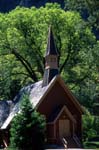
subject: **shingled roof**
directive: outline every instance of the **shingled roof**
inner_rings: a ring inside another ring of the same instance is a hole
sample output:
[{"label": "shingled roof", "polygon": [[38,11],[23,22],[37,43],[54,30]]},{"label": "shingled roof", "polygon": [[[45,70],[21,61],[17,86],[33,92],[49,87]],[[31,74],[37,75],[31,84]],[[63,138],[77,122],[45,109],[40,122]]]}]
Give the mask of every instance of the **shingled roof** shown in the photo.
[{"label": "shingled roof", "polygon": [[23,94],[25,93],[29,93],[30,99],[31,105],[32,103],[33,108],[36,108],[44,94],[45,94],[50,85],[54,81],[56,77],[54,78],[53,79],[48,86],[46,86],[42,87],[42,82],[44,81],[40,81],[35,83],[23,88],[19,91],[19,94],[15,97],[13,101],[14,101],[14,106],[10,113],[8,114],[4,123],[2,124],[1,129],[6,129],[16,114],[20,112],[20,103],[22,99]]},{"label": "shingled roof", "polygon": [[7,116],[5,120],[1,125],[2,125],[1,128],[2,129],[6,129],[16,114],[20,112],[20,103],[22,99],[23,94],[25,93],[29,93],[30,99],[30,101],[33,106],[33,107],[37,107],[36,106],[39,102],[41,98],[45,92],[47,90],[48,86],[42,87],[42,81],[38,81],[40,82],[36,82],[35,84],[28,85],[30,86],[25,87],[20,90],[18,95],[15,97],[13,101],[14,101],[14,106],[12,110],[9,112],[11,113],[7,113]]},{"label": "shingled roof", "polygon": [[1,127],[1,129],[6,129],[16,114],[20,112],[20,103],[22,99],[23,94],[27,92],[29,92],[29,99],[33,107],[33,108],[37,109],[35,108],[39,108],[38,107],[44,98],[50,90],[55,83],[56,82],[58,81],[61,85],[62,83],[63,88],[65,88],[65,90],[73,103],[74,103],[75,106],[79,111],[80,112],[82,113],[82,109],[80,105],[73,95],[72,94],[68,88],[63,82],[60,76],[58,75],[59,76],[55,76],[47,86],[42,87],[42,81],[37,82],[21,89],[18,95],[15,97],[14,102],[15,103],[13,108],[9,114],[7,118]]},{"label": "shingled roof", "polygon": [[10,100],[3,100],[1,101],[0,102],[0,127],[1,127],[9,115],[10,112],[13,106],[13,102]]}]

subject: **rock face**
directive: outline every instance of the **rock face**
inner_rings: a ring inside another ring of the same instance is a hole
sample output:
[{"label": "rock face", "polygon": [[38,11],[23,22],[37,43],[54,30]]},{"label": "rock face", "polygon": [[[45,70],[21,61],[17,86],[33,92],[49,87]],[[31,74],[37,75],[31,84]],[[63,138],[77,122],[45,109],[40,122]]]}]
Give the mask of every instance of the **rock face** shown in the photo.
[{"label": "rock face", "polygon": [[8,100],[10,101],[6,100],[2,100],[4,101],[0,101],[0,128],[8,116],[12,108],[13,103],[11,102],[13,101]]},{"label": "rock face", "polygon": [[0,12],[5,12],[3,13],[11,11],[13,9],[17,6],[21,6],[28,7],[34,6],[38,7],[43,6],[48,2],[52,2],[52,3],[56,2],[60,4],[61,4],[62,8],[64,5],[64,0],[63,1],[59,0],[42,0],[44,1],[40,0],[0,0]]}]

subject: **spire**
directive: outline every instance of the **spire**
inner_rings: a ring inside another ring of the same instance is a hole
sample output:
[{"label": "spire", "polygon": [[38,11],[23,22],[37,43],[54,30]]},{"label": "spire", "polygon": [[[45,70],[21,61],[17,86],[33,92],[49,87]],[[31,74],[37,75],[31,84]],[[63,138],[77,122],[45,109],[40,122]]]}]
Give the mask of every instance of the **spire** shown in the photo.
[{"label": "spire", "polygon": [[55,45],[54,38],[51,26],[49,29],[48,38],[47,46],[45,58],[45,69],[44,73],[43,82],[42,86],[47,86],[49,83],[53,78],[55,76],[58,74],[58,53]]},{"label": "spire", "polygon": [[57,51],[54,40],[53,32],[52,31],[52,27],[51,26],[49,27],[48,40],[47,45],[46,56],[49,55],[57,55],[58,54]]}]

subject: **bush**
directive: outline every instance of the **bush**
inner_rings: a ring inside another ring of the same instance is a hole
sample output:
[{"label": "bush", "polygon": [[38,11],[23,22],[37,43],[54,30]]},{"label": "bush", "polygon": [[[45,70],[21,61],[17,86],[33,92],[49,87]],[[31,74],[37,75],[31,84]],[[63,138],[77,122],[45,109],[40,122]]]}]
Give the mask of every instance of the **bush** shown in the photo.
[{"label": "bush", "polygon": [[45,122],[45,118],[41,114],[37,112],[33,109],[32,108],[30,103],[29,100],[28,96],[25,95],[22,100],[21,106],[20,109],[21,110],[20,113],[17,114],[13,120],[11,127],[10,133],[11,133],[10,143],[10,147],[14,149],[23,150],[43,150],[44,148],[45,132],[45,126],[46,126]]},{"label": "bush", "polygon": [[89,138],[93,138],[93,137],[97,136],[97,132],[95,128],[94,129],[95,123],[95,117],[94,116],[90,114],[90,113],[86,108],[85,114],[83,116],[83,121],[82,119],[83,123],[83,138],[84,142],[89,140]]}]

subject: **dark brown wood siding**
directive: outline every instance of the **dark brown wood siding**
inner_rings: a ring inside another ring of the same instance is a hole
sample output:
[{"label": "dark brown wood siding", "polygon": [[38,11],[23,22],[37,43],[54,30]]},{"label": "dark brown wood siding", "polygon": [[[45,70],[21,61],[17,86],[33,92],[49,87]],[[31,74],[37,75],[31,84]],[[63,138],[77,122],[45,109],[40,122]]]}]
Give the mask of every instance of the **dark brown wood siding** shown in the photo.
[{"label": "dark brown wood siding", "polygon": [[55,84],[46,96],[45,98],[41,103],[38,108],[38,111],[46,116],[47,119],[53,111],[54,110],[59,106],[61,106],[66,105],[66,106],[72,114],[73,115],[77,115],[75,116],[80,117],[80,114],[78,110],[75,106],[71,101],[69,97],[68,96],[65,91],[59,83],[58,82],[56,83]]},{"label": "dark brown wood siding", "polygon": [[[80,140],[81,138],[81,132],[82,134],[81,127],[81,114],[68,95],[62,86],[61,86],[57,81],[54,85],[49,91],[45,97],[40,104],[37,110],[42,114],[44,114],[45,115],[47,120],[48,120],[48,119],[51,115],[55,115],[53,113],[55,109],[61,106],[62,108],[65,105],[71,113],[75,119],[77,123],[75,129],[75,133],[79,138]],[[59,119],[58,119],[55,124],[55,129],[54,126],[49,126],[47,130],[47,132],[48,136],[47,136],[49,140],[48,141],[56,142],[55,141],[58,143],[59,141]],[[70,120],[70,124],[71,136],[73,135],[73,127],[74,125],[72,121]],[[60,117],[63,118],[64,118],[64,113],[65,113],[64,111]],[[55,140],[54,134],[55,133],[56,138]],[[66,116],[69,120],[68,116]]]}]

